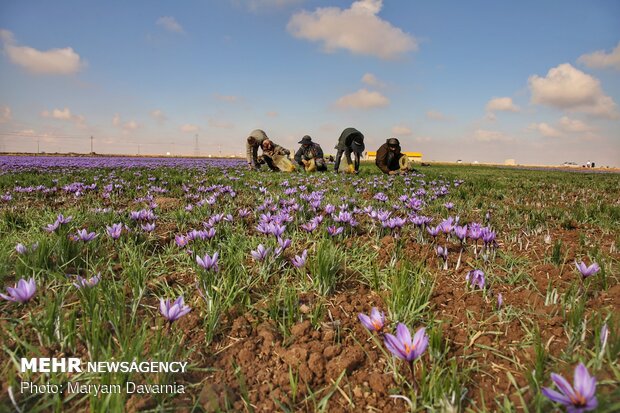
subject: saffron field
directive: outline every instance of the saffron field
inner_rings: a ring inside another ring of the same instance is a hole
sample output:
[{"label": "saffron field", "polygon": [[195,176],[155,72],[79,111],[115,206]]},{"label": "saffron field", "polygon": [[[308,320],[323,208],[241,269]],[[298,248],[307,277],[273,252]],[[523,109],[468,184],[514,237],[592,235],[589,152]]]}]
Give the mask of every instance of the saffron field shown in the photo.
[{"label": "saffron field", "polygon": [[[617,174],[522,170],[480,166],[430,166],[405,176],[384,176],[372,164],[363,164],[360,175],[250,172],[242,161],[228,160],[124,158],[0,157],[0,411],[170,411],[479,412],[620,411],[620,181]],[[186,373],[21,373],[21,357],[79,358],[86,361],[144,361],[189,362]],[[40,384],[122,385],[131,382],[164,392],[63,392],[37,394],[19,391],[22,381]]]}]

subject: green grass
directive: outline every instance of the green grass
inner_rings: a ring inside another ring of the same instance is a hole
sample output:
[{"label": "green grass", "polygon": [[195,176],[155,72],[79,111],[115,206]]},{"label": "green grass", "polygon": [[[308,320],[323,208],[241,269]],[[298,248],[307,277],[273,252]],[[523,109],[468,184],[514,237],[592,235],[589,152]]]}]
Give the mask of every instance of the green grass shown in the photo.
[{"label": "green grass", "polygon": [[[599,383],[601,411],[613,411],[620,373],[616,362],[620,353],[619,323],[610,307],[594,307],[590,303],[609,294],[619,281],[620,211],[617,201],[620,185],[617,175],[520,170],[480,166],[435,165],[420,169],[425,179],[378,176],[375,166],[364,162],[359,176],[256,173],[243,170],[223,172],[218,169],[122,169],[0,173],[0,193],[12,192],[16,186],[41,185],[58,190],[52,193],[13,193],[13,201],[0,204],[0,285],[3,291],[21,278],[35,277],[38,291],[33,300],[22,305],[2,301],[1,374],[14,389],[22,380],[32,379],[40,383],[67,381],[62,374],[20,374],[16,368],[21,357],[75,355],[90,360],[189,360],[198,353],[213,356],[227,342],[235,315],[249,315],[253,328],[264,322],[271,323],[286,342],[291,338],[291,327],[307,319],[317,331],[330,319],[334,296],[363,284],[382,300],[390,323],[402,322],[411,328],[426,325],[431,341],[427,355],[415,364],[419,379],[415,387],[405,366],[397,363],[383,350],[385,369],[397,376],[398,387],[390,391],[411,401],[411,411],[548,411],[552,405],[538,393],[543,386],[551,386],[550,372],[572,373],[575,364],[583,360],[593,374],[606,378]],[[316,214],[300,194],[324,193],[319,212],[328,204],[354,209],[372,206],[406,217],[399,195],[411,196],[422,188],[431,192],[432,182],[450,189],[447,196],[427,197],[420,214],[431,216],[435,226],[448,216],[459,216],[460,223],[484,222],[488,210],[491,216],[489,224],[497,233],[499,249],[488,256],[474,256],[472,242],[467,242],[459,270],[455,269],[457,242],[442,237],[439,245],[451,245],[449,270],[438,270],[429,237],[408,224],[390,247],[381,242],[389,232],[360,212],[357,227],[345,226],[345,234],[330,239],[325,228],[336,223],[328,215],[316,231],[309,234],[298,227]],[[346,373],[322,387],[303,389],[295,370],[289,371],[291,394],[277,402],[282,410],[328,411],[333,399],[350,395],[353,387]],[[292,245],[280,255],[257,264],[249,253],[261,243],[273,251],[277,246],[276,238],[256,232],[257,219],[274,207],[296,203],[299,211],[292,211],[285,235]],[[483,303],[481,309],[463,308],[464,324],[448,327],[431,301],[439,284],[458,279],[454,302],[478,295]],[[510,394],[493,394],[491,403],[472,403],[479,394],[473,376],[495,374],[480,364],[484,354],[493,355],[510,367],[499,379]],[[159,299],[182,296],[191,307],[195,331],[183,331],[181,320],[167,327],[158,310]],[[234,215],[233,222],[219,221],[214,239],[192,241],[188,251],[175,245],[173,236],[204,228],[204,222],[217,213]],[[177,199],[173,206],[158,206],[155,234],[144,234],[128,213],[149,207],[149,196]],[[129,395],[101,397],[74,395],[69,402],[79,410],[121,411]],[[23,411],[62,411],[64,401],[55,395],[17,396]],[[163,375],[84,375],[77,377],[86,384],[129,381],[168,382],[175,378]],[[548,349],[537,322],[556,316],[562,317],[563,349]],[[485,292],[465,290],[464,273],[478,267],[487,273],[489,288]],[[234,371],[244,409],[252,411],[250,378],[238,365]],[[573,259],[600,263],[602,271],[582,285],[574,269]],[[219,272],[207,271],[196,265],[195,255],[220,253]],[[534,270],[550,263],[561,277],[537,286]],[[155,398],[157,412],[195,406],[196,400],[181,407],[172,395]],[[494,339],[516,325],[523,334],[521,341],[496,347]],[[77,197],[61,189],[72,182],[97,183],[97,189]],[[103,280],[93,289],[76,290],[73,276],[89,277],[100,273]],[[83,227],[100,235],[91,243],[73,242],[68,237]],[[106,235],[106,224],[123,223],[131,229],[114,242]],[[60,213],[74,220],[52,234],[42,230]],[[461,328],[467,333],[466,354],[447,336]],[[366,340],[347,329],[339,331],[334,343]],[[523,291],[533,292],[544,305],[510,300]],[[308,261],[302,269],[293,268],[290,259],[308,249]],[[606,322],[612,332],[604,350],[600,342],[600,328]],[[36,251],[18,256],[15,244],[38,245]],[[469,342],[480,332],[494,338],[489,345]],[[503,291],[508,304],[497,312],[495,291]],[[314,301],[309,312],[301,312],[301,295]],[[200,332],[205,339],[188,347],[183,341]],[[250,208],[251,216],[243,221],[236,214],[240,207]],[[109,199],[102,198],[103,187],[116,185]],[[385,204],[372,198],[379,191],[390,197]],[[533,361],[526,363],[521,353],[533,348]],[[527,378],[526,385],[516,385],[517,372]],[[213,196],[215,204],[194,205]],[[543,241],[546,233],[553,237],[550,246]],[[456,204],[451,212],[444,207],[447,201]],[[221,189],[228,186],[236,197]],[[161,195],[155,187],[168,190]],[[296,186],[296,193],[284,192]]]}]

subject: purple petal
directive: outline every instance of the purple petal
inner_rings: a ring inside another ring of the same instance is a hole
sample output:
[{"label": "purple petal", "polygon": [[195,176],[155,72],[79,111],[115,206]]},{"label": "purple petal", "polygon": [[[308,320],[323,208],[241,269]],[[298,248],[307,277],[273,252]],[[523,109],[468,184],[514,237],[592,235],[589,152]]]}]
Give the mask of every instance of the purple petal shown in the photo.
[{"label": "purple petal", "polygon": [[596,388],[596,379],[593,377],[591,377],[587,369],[583,363],[579,363],[575,369],[574,378],[574,390],[583,396],[587,399],[591,398],[595,394]]},{"label": "purple petal", "polygon": [[406,360],[407,355],[405,354],[404,349],[402,345],[396,337],[390,334],[385,334],[384,342],[389,351],[395,356],[401,359]]},{"label": "purple petal", "polygon": [[544,396],[551,400],[555,402],[558,402],[568,406],[568,405],[572,405],[572,403],[570,399],[566,396],[556,391],[551,389],[552,388],[543,387],[541,391]]},{"label": "purple petal", "polygon": [[575,399],[575,393],[572,387],[568,381],[562,376],[554,373],[553,374],[552,372],[551,377],[554,382],[558,387],[562,393],[569,397],[569,399]]},{"label": "purple petal", "polygon": [[365,328],[369,330],[374,331],[375,329],[371,321],[370,317],[367,316],[367,315],[360,313],[358,315],[359,322],[360,321]]},{"label": "purple petal", "polygon": [[429,341],[429,337],[425,332],[425,328],[423,327],[418,330],[415,334],[413,340],[414,354],[414,358],[418,358],[421,354],[422,355],[428,346]]},{"label": "purple petal", "polygon": [[168,318],[168,312],[169,304],[169,300],[165,300],[165,302],[163,298],[160,298],[160,311],[162,315],[166,318]]},{"label": "purple petal", "polygon": [[409,329],[403,323],[399,323],[397,326],[396,336],[398,339],[400,343],[402,343],[403,347],[407,344],[410,348],[412,345],[412,341]]}]

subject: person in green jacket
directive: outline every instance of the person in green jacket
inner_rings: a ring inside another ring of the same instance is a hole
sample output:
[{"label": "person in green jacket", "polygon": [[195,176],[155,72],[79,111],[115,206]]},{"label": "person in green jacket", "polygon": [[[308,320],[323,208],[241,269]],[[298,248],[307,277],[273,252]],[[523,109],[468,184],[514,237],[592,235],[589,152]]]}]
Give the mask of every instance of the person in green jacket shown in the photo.
[{"label": "person in green jacket", "polygon": [[[359,173],[360,161],[361,156],[365,148],[364,141],[364,135],[355,128],[349,127],[342,132],[339,138],[338,143],[335,147],[337,150],[334,169],[337,174],[342,156],[344,153],[348,167],[353,169],[354,173]],[[354,157],[354,162],[351,157],[352,153]]]}]

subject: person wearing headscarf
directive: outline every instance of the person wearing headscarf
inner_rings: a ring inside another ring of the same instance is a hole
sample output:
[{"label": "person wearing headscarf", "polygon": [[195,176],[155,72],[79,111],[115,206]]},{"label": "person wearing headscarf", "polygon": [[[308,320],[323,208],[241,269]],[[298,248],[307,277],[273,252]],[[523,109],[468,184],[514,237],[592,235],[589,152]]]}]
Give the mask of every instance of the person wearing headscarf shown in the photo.
[{"label": "person wearing headscarf", "polygon": [[[349,170],[353,169],[353,173],[359,173],[360,159],[365,148],[364,141],[364,135],[355,128],[349,127],[342,132],[339,138],[338,143],[335,147],[337,151],[334,168],[335,172],[338,172],[342,156],[344,154]],[[354,157],[354,162],[351,157],[352,153]]]},{"label": "person wearing headscarf", "polygon": [[410,168],[408,157],[402,153],[399,140],[395,138],[389,138],[377,151],[375,164],[383,172],[392,175],[408,171]]},{"label": "person wearing headscarf", "polygon": [[261,164],[266,163],[272,171],[279,171],[284,169],[290,173],[294,167],[288,158],[290,151],[267,138],[261,142],[261,146],[263,153],[258,159],[258,163]]},{"label": "person wearing headscarf", "polygon": [[311,136],[305,135],[299,143],[302,145],[296,153],[294,158],[296,162],[308,172],[315,171],[324,171],[328,169],[325,161],[323,152],[321,147],[318,143],[312,142]]}]

